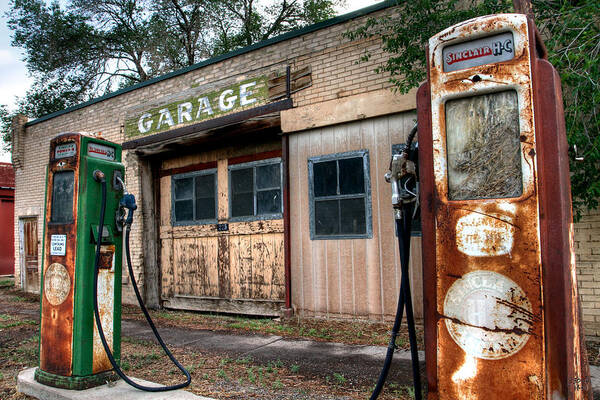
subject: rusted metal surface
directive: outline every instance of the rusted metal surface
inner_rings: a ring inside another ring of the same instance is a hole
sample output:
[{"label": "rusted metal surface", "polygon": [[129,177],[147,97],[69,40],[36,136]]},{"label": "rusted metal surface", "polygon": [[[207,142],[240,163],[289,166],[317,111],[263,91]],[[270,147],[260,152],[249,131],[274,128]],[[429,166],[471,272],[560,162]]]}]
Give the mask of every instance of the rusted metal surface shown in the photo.
[{"label": "rusted metal surface", "polygon": [[[73,291],[75,279],[75,246],[66,246],[65,255],[51,255],[50,246],[46,245],[44,250],[43,279],[48,275],[54,282],[48,283],[44,281],[41,299],[42,303],[41,323],[40,366],[43,371],[59,375],[68,376],[72,375],[72,344],[74,300]],[[46,215],[45,219],[46,229],[44,240],[46,244],[50,243],[52,235],[66,235],[70,238],[76,237],[77,223],[75,217],[71,224],[50,224],[51,215],[50,208],[52,196],[54,174],[61,171],[70,170],[74,171],[74,193],[78,192],[79,180],[79,167],[78,152],[68,157],[55,159],[55,146],[71,143],[80,144],[80,136],[76,134],[64,134],[53,140],[50,147],[50,164],[48,168],[48,183],[46,201]],[[76,215],[77,203],[77,195],[73,203],[73,215]],[[66,296],[62,293],[68,290]]]},{"label": "rusted metal surface", "polygon": [[[426,255],[431,249],[424,243],[424,264],[425,297],[435,304],[426,304],[426,308],[437,317],[426,320],[426,359],[435,359],[434,370],[428,365],[429,399],[541,399],[546,397],[543,312],[536,167],[536,145],[530,75],[530,49],[527,44],[528,30],[526,17],[517,15],[505,15],[478,18],[455,26],[433,37],[429,43],[429,79],[431,98],[431,138],[424,138],[419,130],[420,149],[426,148],[430,140],[433,154],[420,154],[422,180],[434,181],[433,192],[424,192],[423,205],[433,207],[428,211],[433,223],[423,222],[423,235],[433,234],[435,256]],[[523,186],[521,196],[514,198],[467,200],[449,200],[448,193],[445,101],[453,98],[514,89],[518,98],[520,154]],[[512,32],[514,39],[514,56],[511,60],[444,73],[442,69],[442,49],[446,44],[493,34],[499,30]]]},{"label": "rusted metal surface", "polygon": [[[115,245],[103,245],[101,248],[101,255],[100,268],[98,274],[98,291],[97,295],[98,303],[98,310],[104,334],[109,347],[113,350],[113,318],[115,289],[114,284],[115,262],[114,264],[115,250]],[[112,367],[100,339],[98,329],[94,320],[93,347],[93,357],[92,372],[96,373],[112,369]]]},{"label": "rusted metal surface", "polygon": [[542,248],[546,334],[546,345],[548,376],[548,397],[559,399],[592,399],[589,370],[581,324],[580,304],[577,288],[575,259],[568,162],[568,145],[566,139],[560,80],[557,72],[545,59],[545,49],[539,39],[539,35],[531,19],[529,23],[530,40],[532,48],[538,50],[538,57],[532,65],[533,85],[535,94],[536,122],[536,134],[538,138],[538,156],[540,165],[544,166],[538,172],[540,204],[540,212],[543,217],[540,224],[540,240]]}]

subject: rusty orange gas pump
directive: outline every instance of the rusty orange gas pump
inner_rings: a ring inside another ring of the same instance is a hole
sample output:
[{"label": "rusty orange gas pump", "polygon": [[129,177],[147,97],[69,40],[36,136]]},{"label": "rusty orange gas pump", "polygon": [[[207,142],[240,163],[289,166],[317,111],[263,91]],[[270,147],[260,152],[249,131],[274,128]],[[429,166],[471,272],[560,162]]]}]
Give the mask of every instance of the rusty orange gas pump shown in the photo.
[{"label": "rusty orange gas pump", "polygon": [[429,399],[516,399],[590,399],[589,376],[582,333],[575,270],[569,173],[560,81],[558,75],[546,58],[546,51],[532,20],[521,14],[504,14],[476,18],[448,28],[430,39],[428,47],[428,81],[420,87],[417,95],[424,285],[426,369]]}]

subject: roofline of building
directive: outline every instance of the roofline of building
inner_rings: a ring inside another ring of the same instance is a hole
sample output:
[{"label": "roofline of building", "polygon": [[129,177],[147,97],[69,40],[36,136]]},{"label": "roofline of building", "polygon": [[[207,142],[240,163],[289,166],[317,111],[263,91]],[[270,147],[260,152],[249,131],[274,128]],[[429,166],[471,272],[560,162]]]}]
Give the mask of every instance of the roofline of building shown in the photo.
[{"label": "roofline of building", "polygon": [[399,0],[384,0],[386,1],[345,14],[299,29],[285,33],[280,35],[218,56],[172,72],[139,83],[99,97],[35,119],[26,123],[25,126],[28,127],[100,102],[168,79],[176,77],[201,68],[244,54],[284,41],[351,20],[399,4]]}]

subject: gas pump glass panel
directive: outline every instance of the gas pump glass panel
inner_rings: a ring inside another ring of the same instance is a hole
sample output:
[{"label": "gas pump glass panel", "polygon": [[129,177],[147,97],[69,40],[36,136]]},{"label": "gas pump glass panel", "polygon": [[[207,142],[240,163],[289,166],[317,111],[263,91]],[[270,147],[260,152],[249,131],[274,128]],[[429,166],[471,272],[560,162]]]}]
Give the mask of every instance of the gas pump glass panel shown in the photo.
[{"label": "gas pump glass panel", "polygon": [[516,90],[498,92],[446,101],[446,126],[449,200],[470,200],[490,198],[506,198],[519,197],[523,192],[522,174],[520,150],[519,110]]},{"label": "gas pump glass panel", "polygon": [[71,223],[73,220],[73,206],[74,184],[74,171],[62,171],[60,172],[56,172],[53,176],[53,182],[51,212],[51,218],[50,222],[55,223]]}]

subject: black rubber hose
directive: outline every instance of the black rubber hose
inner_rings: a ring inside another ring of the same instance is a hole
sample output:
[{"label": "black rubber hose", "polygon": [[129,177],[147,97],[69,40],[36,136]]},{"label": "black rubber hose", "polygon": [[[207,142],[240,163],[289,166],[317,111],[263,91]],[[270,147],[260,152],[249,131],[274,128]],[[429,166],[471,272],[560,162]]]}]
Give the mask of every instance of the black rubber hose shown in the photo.
[{"label": "black rubber hose", "polygon": [[408,267],[410,259],[410,252],[411,232],[412,218],[414,210],[414,203],[408,203],[402,210],[403,216],[402,220],[404,225],[403,236],[405,252],[404,253],[405,259],[401,266],[403,276],[406,275],[406,282],[404,294],[405,300],[406,313],[412,364],[413,382],[414,396],[415,400],[421,400],[422,396],[421,391],[421,385],[419,359],[416,332],[416,328],[414,318],[412,300]]},{"label": "black rubber hose", "polygon": [[388,375],[396,345],[396,340],[402,320],[404,307],[406,304],[407,314],[407,321],[409,333],[409,339],[411,350],[414,395],[416,400],[422,400],[421,390],[420,375],[418,356],[418,350],[416,340],[416,332],[412,307],[412,301],[410,291],[410,283],[408,275],[408,268],[410,257],[410,245],[412,218],[414,208],[414,204],[410,203],[403,206],[402,211],[402,219],[396,221],[401,268],[401,284],[396,314],[387,351],[385,360],[379,378],[370,398],[370,400],[377,399],[382,390]]},{"label": "black rubber hose", "polygon": [[183,372],[186,377],[186,382],[170,386],[152,387],[140,385],[127,377],[119,367],[110,349],[106,340],[99,315],[97,298],[98,288],[98,278],[100,254],[102,238],[103,225],[106,206],[106,182],[105,178],[101,178],[102,196],[100,208],[100,220],[98,228],[98,235],[95,258],[94,285],[94,291],[93,295],[95,320],[101,341],[109,360],[115,371],[126,383],[142,391],[155,392],[169,391],[187,387],[191,382],[191,374],[180,364],[167,347],[158,332],[142,300],[133,272],[131,264],[129,244],[130,225],[127,225],[126,234],[126,255],[130,277],[137,298],[141,308],[154,334],[165,353],[178,368]]}]

